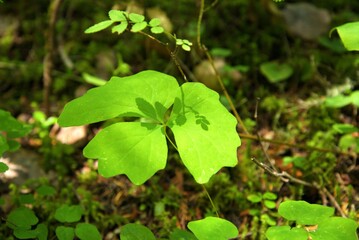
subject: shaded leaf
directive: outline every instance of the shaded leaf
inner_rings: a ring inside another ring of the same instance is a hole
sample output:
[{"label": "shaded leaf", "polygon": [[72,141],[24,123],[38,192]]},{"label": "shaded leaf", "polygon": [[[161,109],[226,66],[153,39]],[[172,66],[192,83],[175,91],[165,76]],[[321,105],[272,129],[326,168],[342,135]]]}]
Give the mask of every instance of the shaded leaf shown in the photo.
[{"label": "shaded leaf", "polygon": [[262,63],[260,66],[260,70],[263,75],[267,78],[269,82],[274,83],[275,83],[286,80],[287,79],[293,74],[293,69],[290,65],[286,64],[280,64],[276,61],[272,61],[270,62]]},{"label": "shaded leaf", "polygon": [[79,205],[67,205],[65,204],[60,207],[56,209],[55,214],[55,219],[61,222],[69,222],[67,223],[77,222],[81,219],[83,212],[83,208]]},{"label": "shaded leaf", "polygon": [[126,224],[126,225],[122,227],[120,234],[121,240],[145,240],[143,239],[150,240],[154,240],[156,239],[152,232],[146,227],[142,225],[138,224],[130,223],[131,224]]},{"label": "shaded leaf", "polygon": [[2,173],[6,172],[9,168],[5,163],[1,162],[0,163],[0,173]]},{"label": "shaded leaf", "polygon": [[234,238],[238,236],[238,231],[236,226],[232,223],[224,219],[219,218],[215,217],[207,217],[204,219],[199,220],[195,221],[192,221],[188,223],[188,227],[194,234],[198,239],[203,240],[214,240],[212,239],[221,240],[227,240],[231,238]]},{"label": "shaded leaf", "polygon": [[87,34],[98,32],[107,28],[113,24],[115,22],[111,20],[106,20],[101,22],[100,22],[86,29],[85,32]]},{"label": "shaded leaf", "polygon": [[75,236],[75,229],[71,227],[59,226],[56,229],[56,235],[58,239],[59,240],[73,240]]},{"label": "shaded leaf", "polygon": [[76,236],[81,240],[100,240],[102,239],[100,234],[97,228],[93,224],[85,223],[80,223],[76,225],[75,232]]},{"label": "shaded leaf", "polygon": [[46,185],[44,185],[40,186],[40,187],[36,189],[36,191],[39,195],[46,196],[51,196],[55,195],[56,191],[56,189],[54,187]]},{"label": "shaded leaf", "polygon": [[99,159],[99,173],[105,177],[109,177],[121,174],[126,174],[133,183],[139,185],[149,179],[157,171],[164,168],[166,164],[167,154],[167,148],[166,139],[161,125],[148,123],[132,122],[127,122],[123,123],[116,123],[104,129],[98,133],[84,149],[84,155],[88,158],[94,158]]},{"label": "shaded leaf", "polygon": [[193,235],[194,234],[187,231],[179,229],[176,229],[170,234],[169,239],[170,240],[199,240]]},{"label": "shaded leaf", "polygon": [[10,212],[7,218],[7,224],[10,228],[15,229],[21,228],[22,229],[30,229],[32,225],[33,225],[37,224],[39,220],[38,219],[33,211],[25,207],[22,207],[22,206],[15,209]]},{"label": "shaded leaf", "polygon": [[237,121],[220,102],[218,93],[208,88],[204,85],[200,83],[184,83],[181,87],[176,95],[176,97],[168,126],[170,127],[174,134],[175,139],[180,156],[183,162],[198,183],[205,183],[221,168],[225,166],[232,167],[237,164],[237,149],[241,143],[236,130]]}]

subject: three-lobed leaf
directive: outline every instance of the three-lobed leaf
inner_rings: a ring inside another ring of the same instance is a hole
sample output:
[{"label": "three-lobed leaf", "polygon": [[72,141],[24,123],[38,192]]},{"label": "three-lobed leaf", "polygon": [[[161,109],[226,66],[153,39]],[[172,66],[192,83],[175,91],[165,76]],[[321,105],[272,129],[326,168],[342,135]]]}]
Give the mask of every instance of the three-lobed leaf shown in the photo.
[{"label": "three-lobed leaf", "polygon": [[237,122],[236,120],[219,101],[219,95],[215,91],[211,90],[200,83],[184,83],[177,92],[169,122],[169,126],[174,134],[175,139],[180,156],[183,162],[198,183],[205,183],[209,181],[210,177],[220,170],[219,169],[225,166],[232,167],[237,164],[237,149],[240,145],[240,141],[235,130]]}]

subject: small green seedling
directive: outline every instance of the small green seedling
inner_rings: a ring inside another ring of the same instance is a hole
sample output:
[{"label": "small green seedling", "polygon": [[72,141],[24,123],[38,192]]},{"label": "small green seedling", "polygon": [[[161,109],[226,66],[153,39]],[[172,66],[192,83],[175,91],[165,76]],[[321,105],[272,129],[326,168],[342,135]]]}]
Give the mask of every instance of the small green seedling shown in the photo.
[{"label": "small green seedling", "polygon": [[290,222],[295,222],[295,228],[290,224],[286,226],[278,226],[270,227],[266,232],[266,237],[270,240],[309,240],[307,239],[316,240],[358,240],[356,230],[358,226],[354,220],[340,217],[334,217],[334,208],[316,204],[310,204],[304,201],[290,201],[281,202],[278,212],[281,216]]},{"label": "small green seedling", "polygon": [[90,90],[85,95],[70,102],[66,105],[58,120],[59,125],[65,127],[83,125],[102,121],[120,116],[131,117],[139,117],[139,121],[115,123],[105,128],[96,135],[82,151],[87,158],[99,159],[99,173],[105,177],[110,177],[121,174],[126,174],[133,183],[138,185],[143,183],[159,170],[165,168],[168,150],[166,140],[173,143],[166,133],[168,128],[173,132],[177,149],[183,162],[198,183],[205,183],[221,168],[225,166],[234,167],[237,163],[236,150],[240,144],[240,140],[235,129],[237,121],[220,102],[218,94],[200,83],[185,83],[180,87],[174,77],[155,71],[144,71],[125,78],[113,77],[104,85]]}]

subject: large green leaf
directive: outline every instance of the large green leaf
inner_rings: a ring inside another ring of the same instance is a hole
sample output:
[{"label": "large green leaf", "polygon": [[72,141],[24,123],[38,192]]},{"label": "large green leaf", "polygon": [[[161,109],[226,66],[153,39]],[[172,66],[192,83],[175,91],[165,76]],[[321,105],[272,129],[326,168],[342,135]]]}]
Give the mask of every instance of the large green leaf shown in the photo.
[{"label": "large green leaf", "polygon": [[200,83],[184,83],[177,93],[170,120],[168,124],[174,134],[179,153],[183,162],[198,183],[205,183],[222,167],[227,166],[234,167],[237,163],[237,149],[240,144],[240,140],[235,129],[237,122],[236,120],[219,101],[219,95]]},{"label": "large green leaf", "polygon": [[204,219],[189,222],[188,227],[194,234],[198,239],[203,240],[214,240],[212,239],[221,240],[227,240],[231,238],[234,238],[238,236],[238,231],[236,226],[232,223],[224,219],[219,218],[215,217],[207,217]]},{"label": "large green leaf", "polygon": [[337,30],[340,37],[346,49],[350,51],[355,51],[353,50],[359,51],[359,21],[357,22],[353,22],[347,23],[343,25],[339,26],[335,28]]},{"label": "large green leaf", "polygon": [[354,220],[338,217],[333,217],[325,219],[319,223],[316,231],[310,233],[313,240],[357,240],[358,238],[356,232],[358,225]]},{"label": "large green leaf", "polygon": [[280,215],[289,220],[295,221],[299,224],[310,225],[315,225],[324,219],[329,217],[334,214],[334,208],[329,207],[317,204],[310,204],[304,201],[297,201],[287,200],[289,201],[282,202],[279,207],[278,212]]},{"label": "large green leaf", "polygon": [[59,125],[63,127],[70,126],[78,126],[101,121],[116,117],[120,115],[125,116],[141,116],[150,118],[162,122],[165,111],[173,104],[175,92],[178,88],[178,84],[175,78],[159,72],[148,70],[131,76],[122,78],[118,77],[113,77],[105,85],[91,89],[85,95],[70,102],[66,105],[58,120]]},{"label": "large green leaf", "polygon": [[11,211],[7,218],[7,226],[13,229],[30,229],[32,225],[34,225],[38,223],[38,219],[33,211],[25,207],[21,206]]},{"label": "large green leaf", "polygon": [[290,226],[277,226],[273,227],[269,227],[265,234],[268,239],[269,240],[308,240],[308,233],[302,228],[290,228]]},{"label": "large green leaf", "polygon": [[95,158],[99,159],[99,173],[105,177],[109,177],[121,174],[126,174],[132,182],[139,185],[146,181],[157,171],[164,168],[166,164],[167,154],[167,148],[166,139],[161,125],[149,123],[131,122],[123,122],[114,124],[100,131],[84,149],[84,155],[89,158]]},{"label": "large green leaf", "polygon": [[129,223],[131,224],[126,224],[126,225],[122,227],[120,235],[121,236],[121,240],[145,240],[143,239],[150,240],[154,240],[156,239],[152,232],[146,227],[142,225],[133,223]]}]

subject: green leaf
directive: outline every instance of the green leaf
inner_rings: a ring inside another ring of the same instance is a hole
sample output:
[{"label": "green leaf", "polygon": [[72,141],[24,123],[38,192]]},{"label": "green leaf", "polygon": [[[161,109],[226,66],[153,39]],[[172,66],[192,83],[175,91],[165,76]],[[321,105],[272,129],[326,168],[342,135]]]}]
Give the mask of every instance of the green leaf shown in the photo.
[{"label": "green leaf", "polygon": [[261,222],[263,222],[269,225],[270,226],[274,226],[276,225],[276,221],[271,217],[267,214],[261,214],[260,216]]},{"label": "green leaf", "polygon": [[212,239],[221,240],[227,240],[231,238],[234,238],[238,236],[238,231],[236,226],[232,223],[224,219],[219,218],[215,217],[207,217],[204,219],[199,220],[195,221],[192,221],[188,223],[188,227],[194,234],[198,239],[203,240],[214,240]]},{"label": "green leaf", "polygon": [[247,196],[247,200],[248,200],[253,203],[256,203],[261,202],[262,198],[262,195],[260,194],[251,194]]},{"label": "green leaf", "polygon": [[344,24],[335,28],[332,31],[335,29],[337,30],[340,37],[346,49],[350,51],[359,51],[359,21],[357,22],[352,22]]},{"label": "green leaf", "polygon": [[36,191],[37,193],[42,196],[51,196],[55,195],[56,191],[56,189],[54,187],[46,185],[43,185],[36,189]]},{"label": "green leaf", "polygon": [[128,24],[128,22],[121,22],[121,23],[117,25],[112,28],[112,33],[116,33],[120,34],[124,32],[127,28]]},{"label": "green leaf", "polygon": [[277,199],[277,195],[271,192],[265,192],[263,195],[263,199],[272,200],[276,200]]},{"label": "green leaf", "polygon": [[268,200],[264,200],[264,205],[269,209],[274,209],[276,207],[276,203],[274,201]]},{"label": "green leaf", "polygon": [[169,239],[170,240],[198,240],[193,234],[187,231],[179,229],[176,229],[170,234]]},{"label": "green leaf", "polygon": [[76,225],[75,233],[77,237],[81,240],[101,240],[102,238],[97,228],[93,224],[85,223],[80,223]]},{"label": "green leaf", "polygon": [[145,18],[143,15],[138,14],[134,13],[130,13],[129,16],[129,18],[132,22],[137,23],[143,22]]},{"label": "green leaf", "polygon": [[0,173],[2,173],[6,172],[9,168],[5,163],[1,162],[0,163]]},{"label": "green leaf", "polygon": [[35,202],[35,200],[33,194],[21,194],[19,197],[19,202],[22,204],[31,204]]},{"label": "green leaf", "polygon": [[48,229],[46,225],[42,223],[38,225],[37,226],[35,230],[37,233],[36,235],[38,240],[48,240]]},{"label": "green leaf", "polygon": [[46,225],[44,224],[40,224],[38,225],[37,225],[36,229],[32,230],[30,229],[15,229],[14,231],[14,235],[19,239],[35,239],[35,238],[39,240],[47,240],[48,233],[48,229]]},{"label": "green leaf", "polygon": [[280,64],[276,61],[272,61],[270,62],[262,63],[260,66],[260,70],[263,75],[267,78],[269,82],[274,83],[275,83],[286,80],[287,79],[293,74],[293,69],[290,65],[286,64]]},{"label": "green leaf", "polygon": [[61,222],[69,222],[67,223],[77,222],[81,219],[83,212],[83,208],[79,205],[72,205],[70,206],[65,204],[60,207],[56,209],[55,214],[55,219]]},{"label": "green leaf", "polygon": [[312,238],[312,240],[343,240],[356,240],[358,239],[356,231],[358,225],[354,220],[340,217],[330,217],[332,218],[327,218],[320,222],[317,227],[316,231],[310,232],[310,234]]},{"label": "green leaf", "polygon": [[191,49],[191,47],[185,44],[183,44],[182,47],[182,49],[186,51],[190,51]]},{"label": "green leaf", "polygon": [[302,228],[292,228],[292,229],[288,226],[276,226],[268,228],[268,229],[265,234],[268,239],[269,240],[308,240],[308,235],[306,231]]},{"label": "green leaf", "polygon": [[[16,119],[8,112],[0,109],[0,123],[1,121],[0,128],[0,135],[1,137],[1,132],[6,132],[7,136],[7,138],[16,138],[24,136],[30,132],[31,128],[27,125],[20,122]],[[1,147],[1,143],[0,141],[0,145]]]},{"label": "green leaf", "polygon": [[316,204],[310,204],[304,201],[297,201],[287,200],[289,201],[282,202],[279,207],[278,212],[280,215],[288,220],[295,221],[299,224],[308,225],[315,225],[324,219],[329,217],[334,214],[334,208]]},{"label": "green leaf", "polygon": [[145,240],[143,239],[150,240],[154,240],[156,239],[152,232],[146,227],[142,225],[138,224],[131,223],[124,226],[123,226],[121,230],[120,235],[121,240]]},{"label": "green leaf", "polygon": [[353,151],[358,153],[359,151],[359,138],[357,137],[355,137],[351,134],[346,134],[341,137],[339,141],[339,147],[344,150],[352,149]]},{"label": "green leaf", "polygon": [[168,75],[154,71],[149,70],[127,77],[122,78],[116,77],[112,77],[110,81],[103,86],[91,89],[85,95],[70,102],[66,105],[57,122],[63,127],[70,126],[78,126],[110,119],[121,115],[134,117],[138,116],[147,117],[161,122],[167,110],[173,103],[178,86],[176,79]]},{"label": "green leaf", "polygon": [[328,107],[336,108],[340,108],[345,106],[351,103],[352,100],[350,96],[340,95],[336,95],[338,96],[331,97],[327,97],[325,100],[325,105]]},{"label": "green leaf", "polygon": [[71,227],[59,226],[56,229],[56,235],[58,239],[59,240],[73,240],[75,236],[75,229]]},{"label": "green leaf", "polygon": [[220,170],[223,166],[234,167],[237,163],[237,148],[240,146],[241,142],[236,131],[236,127],[237,121],[220,102],[218,93],[211,90],[201,83],[184,83],[177,93],[170,119],[168,125],[173,131],[179,153],[183,162],[198,183],[205,183],[209,181],[210,177]]},{"label": "green leaf", "polygon": [[283,163],[286,165],[290,163],[293,163],[295,167],[301,168],[302,170],[306,166],[306,162],[304,161],[307,160],[303,157],[298,156],[290,157],[292,156],[287,156],[283,158]]},{"label": "green leaf", "polygon": [[132,33],[133,32],[137,32],[141,31],[147,27],[147,22],[144,21],[144,22],[135,23],[131,28]]},{"label": "green leaf", "polygon": [[9,150],[9,146],[5,137],[0,133],[0,157],[2,156],[5,151]]},{"label": "green leaf", "polygon": [[85,81],[87,83],[91,84],[95,86],[101,86],[105,84],[106,84],[107,81],[97,77],[89,74],[87,73],[82,73],[82,77]]},{"label": "green leaf", "polygon": [[149,25],[149,26],[154,27],[156,27],[160,25],[161,23],[160,19],[158,18],[154,18],[150,20]]},{"label": "green leaf", "polygon": [[84,155],[88,158],[99,158],[99,173],[106,178],[120,174],[126,174],[133,183],[138,185],[143,183],[151,177],[157,171],[164,168],[166,164],[167,154],[167,148],[166,139],[161,125],[149,123],[131,122],[124,123],[116,123],[100,131],[84,149]]},{"label": "green leaf", "polygon": [[156,34],[160,34],[164,32],[164,28],[162,27],[153,27],[150,29],[152,33]]},{"label": "green leaf", "polygon": [[115,22],[111,20],[106,20],[101,22],[100,22],[86,29],[85,32],[87,34],[98,32],[107,28],[113,24]]},{"label": "green leaf", "polygon": [[19,229],[17,228],[24,229],[30,229],[32,225],[33,225],[37,224],[39,220],[38,219],[33,211],[25,207],[22,207],[22,206],[15,209],[10,212],[7,218],[7,226],[13,229]]},{"label": "green leaf", "polygon": [[357,132],[359,131],[359,128],[356,127],[350,124],[335,124],[331,127],[339,133],[344,134],[352,133]]},{"label": "green leaf", "polygon": [[352,92],[350,96],[351,98],[352,104],[357,107],[359,107],[359,90]]},{"label": "green leaf", "polygon": [[118,10],[110,10],[109,13],[109,18],[114,22],[118,22],[125,21],[127,22],[126,14],[127,14],[126,12]]}]

